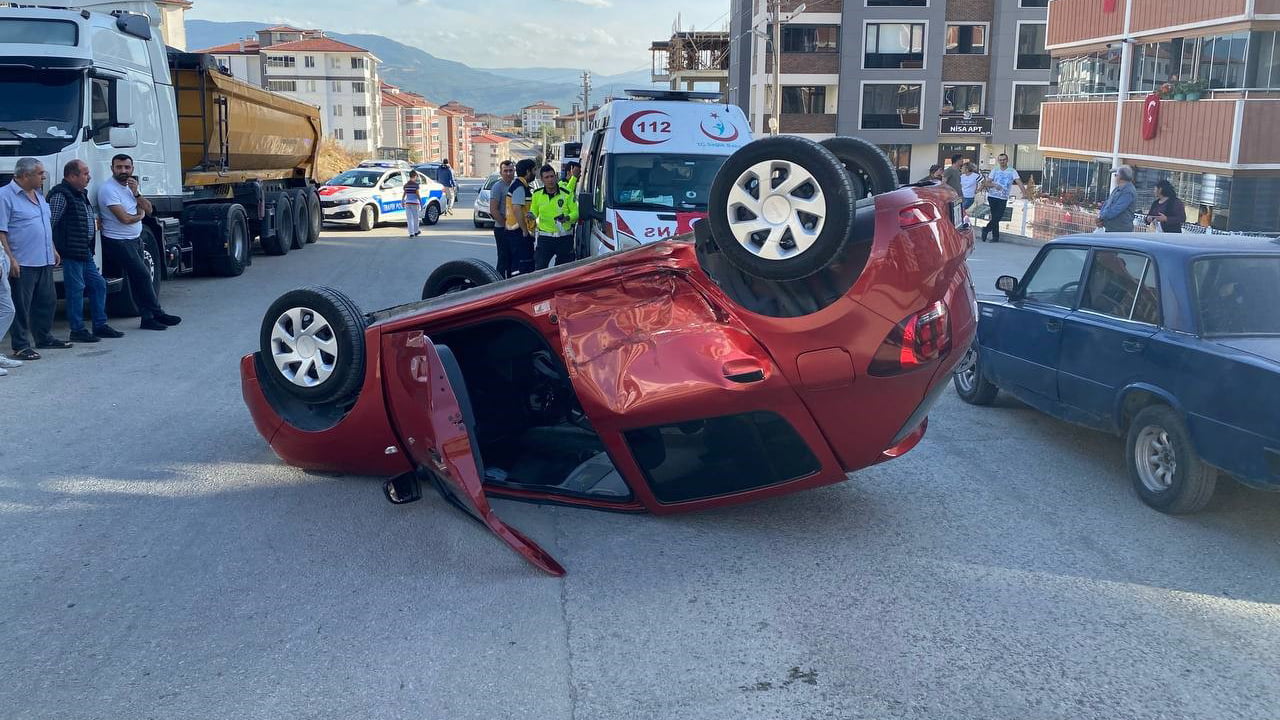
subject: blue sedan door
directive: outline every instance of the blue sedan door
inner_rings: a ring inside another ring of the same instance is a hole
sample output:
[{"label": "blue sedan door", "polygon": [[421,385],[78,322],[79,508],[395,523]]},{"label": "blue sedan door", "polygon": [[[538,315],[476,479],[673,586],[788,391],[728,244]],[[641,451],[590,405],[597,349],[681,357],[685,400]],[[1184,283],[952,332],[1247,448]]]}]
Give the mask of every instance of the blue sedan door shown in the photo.
[{"label": "blue sedan door", "polygon": [[995,317],[982,317],[982,323],[992,323],[992,332],[982,334],[983,361],[992,380],[1000,387],[1039,409],[1052,412],[1058,397],[1057,377],[1060,344],[1065,320],[1075,306],[1088,254],[1086,247],[1054,246],[1044,250],[1020,285],[1014,298],[1002,306],[992,308]]},{"label": "blue sedan door", "polygon": [[1059,384],[1062,402],[1069,410],[1079,412],[1071,419],[1104,428],[1112,427],[1117,394],[1123,387],[1138,381],[1154,382],[1149,360],[1152,350],[1148,347],[1162,319],[1156,266],[1149,257],[1138,253],[1099,248],[1094,251],[1078,310],[1067,318],[1063,334]]}]

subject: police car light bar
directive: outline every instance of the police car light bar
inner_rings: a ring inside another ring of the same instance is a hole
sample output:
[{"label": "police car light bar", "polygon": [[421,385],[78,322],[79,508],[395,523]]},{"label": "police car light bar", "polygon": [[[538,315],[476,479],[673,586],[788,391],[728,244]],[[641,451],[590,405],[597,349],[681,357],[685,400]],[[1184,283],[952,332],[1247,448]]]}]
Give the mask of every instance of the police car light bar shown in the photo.
[{"label": "police car light bar", "polygon": [[723,94],[716,92],[688,91],[679,91],[659,89],[628,89],[624,91],[630,98],[635,99],[678,101],[700,100],[717,101],[721,100]]}]

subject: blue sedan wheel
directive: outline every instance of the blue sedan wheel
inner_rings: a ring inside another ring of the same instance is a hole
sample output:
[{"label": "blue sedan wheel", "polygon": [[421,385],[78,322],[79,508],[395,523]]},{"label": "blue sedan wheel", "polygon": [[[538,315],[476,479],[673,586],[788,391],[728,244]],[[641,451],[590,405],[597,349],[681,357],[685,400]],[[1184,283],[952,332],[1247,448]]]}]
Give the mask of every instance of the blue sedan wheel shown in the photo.
[{"label": "blue sedan wheel", "polygon": [[1177,412],[1165,405],[1154,405],[1144,409],[1133,419],[1128,431],[1126,453],[1135,489],[1144,502],[1155,509],[1170,514],[1184,514],[1198,511],[1208,503],[1216,487],[1217,471],[1202,461],[1196,453],[1185,425]]},{"label": "blue sedan wheel", "polygon": [[982,375],[979,363],[979,354],[976,348],[970,348],[954,372],[953,377],[953,384],[958,395],[964,402],[974,405],[990,405],[997,397],[999,389]]}]

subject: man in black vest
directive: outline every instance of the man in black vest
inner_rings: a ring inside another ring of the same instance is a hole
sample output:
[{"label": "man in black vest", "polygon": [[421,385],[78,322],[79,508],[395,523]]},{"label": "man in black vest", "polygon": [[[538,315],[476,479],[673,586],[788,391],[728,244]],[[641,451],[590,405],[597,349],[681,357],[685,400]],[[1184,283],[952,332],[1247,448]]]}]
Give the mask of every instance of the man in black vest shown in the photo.
[{"label": "man in black vest", "polygon": [[[91,178],[89,167],[82,160],[71,160],[65,165],[63,181],[50,190],[48,196],[54,244],[62,260],[67,319],[71,330],[70,341],[81,343],[96,343],[101,338],[119,338],[124,334],[108,326],[105,308],[106,284],[94,260],[96,215],[86,192]],[[91,332],[84,327],[84,296],[87,289],[94,328]]]}]

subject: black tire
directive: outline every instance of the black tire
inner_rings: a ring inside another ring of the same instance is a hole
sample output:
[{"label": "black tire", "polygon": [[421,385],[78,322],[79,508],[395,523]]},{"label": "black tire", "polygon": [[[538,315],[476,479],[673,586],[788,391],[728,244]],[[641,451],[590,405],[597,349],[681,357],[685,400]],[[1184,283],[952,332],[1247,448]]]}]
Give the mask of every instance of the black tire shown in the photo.
[{"label": "black tire", "polygon": [[323,214],[318,195],[314,188],[310,188],[305,191],[309,220],[306,243],[314,243],[319,240],[323,227]]},{"label": "black tire", "polygon": [[[266,369],[267,379],[285,392],[303,401],[313,404],[350,402],[358,392],[364,380],[365,370],[365,317],[356,304],[341,292],[325,286],[311,286],[286,292],[272,304],[264,316],[260,330],[260,348],[262,363]],[[326,370],[300,361],[283,364],[295,375],[290,377],[276,360],[277,354],[298,348],[273,336],[278,324],[293,337],[299,338],[313,327],[317,329],[310,344],[327,343],[336,350],[331,355],[318,347],[311,347],[312,357],[329,366]],[[316,328],[317,321],[322,321],[322,326]]]},{"label": "black tire", "polygon": [[[113,264],[106,265],[109,277],[121,277],[122,282],[118,292],[106,295],[106,310],[111,317],[129,318],[141,316],[141,312],[132,295],[129,277]],[[154,233],[149,226],[144,225],[142,229],[143,258],[149,269],[154,291],[158,299],[160,295],[161,274],[160,263],[160,249]]]},{"label": "black tire", "polygon": [[366,205],[361,209],[358,228],[362,231],[371,231],[377,224],[377,218],[375,208],[371,205]]},{"label": "black tire", "polygon": [[[953,375],[953,385],[958,396],[965,402],[972,405],[981,406],[991,405],[998,395],[1000,389],[983,375],[980,364],[980,355],[977,348],[971,348],[966,355],[960,366]],[[970,361],[969,352],[973,357]]]},{"label": "black tire", "polygon": [[295,219],[292,204],[287,193],[279,193],[274,196],[274,233],[270,235],[262,235],[261,240],[262,247],[268,254],[280,256],[285,255],[292,249],[293,243],[294,228],[293,224]]},{"label": "black tire", "polygon": [[435,225],[439,222],[441,215],[441,206],[436,202],[432,201],[427,203],[423,211],[423,221],[426,225],[431,226]]},{"label": "black tire", "polygon": [[[1165,405],[1152,405],[1139,412],[1130,424],[1126,439],[1126,458],[1132,480],[1137,493],[1144,503],[1155,509],[1168,514],[1186,514],[1195,512],[1205,507],[1213,495],[1217,480],[1217,470],[1203,462],[1197,455],[1184,422],[1175,410]],[[1173,467],[1167,486],[1160,488],[1160,479],[1151,469],[1157,463],[1156,458],[1168,468],[1167,462],[1172,461]],[[1149,443],[1162,438],[1168,441],[1164,449],[1156,451]]]},{"label": "black tire", "polygon": [[[728,262],[746,274],[770,281],[790,281],[805,278],[819,271],[841,256],[848,241],[856,212],[850,176],[837,158],[818,143],[794,136],[774,136],[749,143],[730,156],[717,174],[711,188],[709,222],[716,242]],[[750,172],[754,166],[771,161],[778,176],[764,179],[771,185],[763,195],[761,179]],[[808,178],[784,192],[771,192],[785,184],[791,173],[807,173]],[[792,209],[792,202],[821,201],[814,209],[821,214]],[[816,233],[798,243],[790,226],[797,221],[803,231]],[[731,202],[731,191],[740,186],[748,202]],[[743,225],[759,219],[768,226],[752,232]],[[742,229],[742,239],[734,235],[734,225]],[[772,210],[776,219],[764,216]]]},{"label": "black tire", "polygon": [[475,229],[482,229],[486,227],[486,224],[480,221],[477,220],[473,221]]},{"label": "black tire", "polygon": [[224,277],[233,277],[241,275],[250,261],[251,243],[248,229],[247,214],[242,205],[231,204],[224,206],[218,206],[215,242],[224,251],[208,258],[207,263],[209,274]]},{"label": "black tire", "polygon": [[294,215],[293,226],[294,230],[293,241],[291,246],[293,250],[303,249],[308,242],[311,225],[311,217],[306,196],[308,191],[302,189],[295,189],[289,193]]},{"label": "black tire", "polygon": [[899,185],[896,169],[882,150],[874,144],[858,137],[836,137],[825,140],[819,143],[833,153],[850,175],[855,200],[897,189]]},{"label": "black tire", "polygon": [[432,272],[424,284],[422,292],[422,299],[427,299],[500,281],[502,277],[494,267],[486,262],[475,258],[464,258],[443,263]]}]

